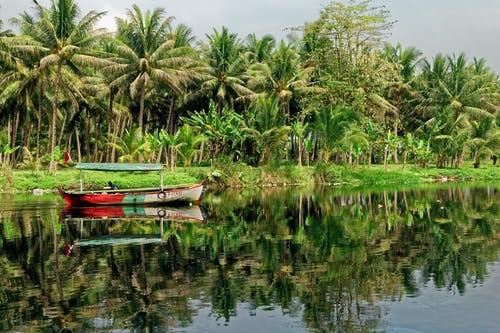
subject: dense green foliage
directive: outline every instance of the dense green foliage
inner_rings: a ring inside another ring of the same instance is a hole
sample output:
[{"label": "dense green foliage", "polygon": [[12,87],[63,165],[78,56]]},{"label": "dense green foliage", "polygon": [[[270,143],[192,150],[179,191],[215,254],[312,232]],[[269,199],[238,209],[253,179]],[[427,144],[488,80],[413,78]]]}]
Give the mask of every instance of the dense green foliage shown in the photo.
[{"label": "dense green foliage", "polygon": [[286,42],[267,35],[260,38],[253,34],[243,40],[226,28],[216,29],[196,44],[189,27],[175,24],[162,8],[144,12],[136,5],[117,21],[116,34],[93,29],[104,13],[90,12],[81,16],[75,0],[52,0],[49,9],[35,2],[34,13],[22,13],[15,20],[21,29],[18,36],[7,30],[0,33],[0,164],[5,174],[11,168],[37,169],[48,162],[52,172],[63,158],[62,152],[68,151],[75,161],[100,162],[131,161],[153,161],[171,165],[218,165],[237,162],[253,166],[314,165],[319,163],[359,166],[398,164],[403,168],[409,163],[419,167],[437,166],[460,168],[467,159],[477,167],[491,158],[495,163],[500,153],[500,83],[498,75],[489,68],[484,59],[469,59],[464,55],[437,55],[432,59],[425,59],[417,48],[383,43],[391,28],[390,14],[367,1],[333,2],[320,10],[318,18],[295,31]]}]

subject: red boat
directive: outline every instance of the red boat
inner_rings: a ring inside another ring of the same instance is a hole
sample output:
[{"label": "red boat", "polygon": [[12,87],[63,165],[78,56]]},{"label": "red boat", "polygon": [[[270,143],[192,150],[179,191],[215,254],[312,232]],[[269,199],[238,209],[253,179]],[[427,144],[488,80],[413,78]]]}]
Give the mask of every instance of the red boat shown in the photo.
[{"label": "red boat", "polygon": [[[165,188],[163,185],[163,166],[159,164],[117,163],[80,163],[75,167],[80,170],[80,191],[68,191],[58,188],[60,194],[68,205],[76,205],[80,206],[91,205],[133,205],[148,204],[187,203],[192,203],[199,204],[205,188],[205,183],[190,185],[181,185],[171,188]],[[159,171],[160,175],[160,184],[159,188],[119,189],[105,188],[101,190],[83,191],[82,170],[119,171]]]}]

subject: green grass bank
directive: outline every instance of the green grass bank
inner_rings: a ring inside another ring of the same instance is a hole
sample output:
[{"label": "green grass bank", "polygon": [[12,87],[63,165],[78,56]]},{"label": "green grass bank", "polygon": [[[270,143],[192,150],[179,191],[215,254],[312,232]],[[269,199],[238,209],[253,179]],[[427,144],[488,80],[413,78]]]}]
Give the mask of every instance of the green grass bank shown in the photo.
[{"label": "green grass bank", "polygon": [[[164,170],[164,185],[196,183],[206,179],[211,187],[255,187],[323,184],[351,186],[409,184],[457,181],[500,181],[500,165],[483,165],[477,169],[470,165],[466,165],[459,169],[415,168],[410,164],[403,170],[401,165],[389,165],[386,171],[382,165],[373,165],[369,168],[364,166],[356,168],[333,165],[320,165],[300,168],[296,166],[264,167],[254,167],[238,164],[218,168],[200,167],[178,168],[174,171]],[[60,167],[54,176],[45,170],[38,171],[2,169],[2,176],[0,180],[0,191],[5,193],[24,192],[29,192],[35,189],[56,190],[58,186],[65,188],[80,188],[80,171],[70,167]],[[122,188],[156,186],[159,182],[159,177],[157,173],[105,172],[99,171],[83,171],[84,188],[101,188],[111,181],[117,184]]]}]

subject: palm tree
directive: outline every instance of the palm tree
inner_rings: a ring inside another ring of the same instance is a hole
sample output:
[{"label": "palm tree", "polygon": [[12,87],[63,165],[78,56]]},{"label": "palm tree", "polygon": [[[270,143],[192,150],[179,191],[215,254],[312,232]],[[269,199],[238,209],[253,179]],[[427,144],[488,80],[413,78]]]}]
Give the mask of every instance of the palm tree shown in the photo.
[{"label": "palm tree", "polygon": [[471,122],[475,121],[479,123],[485,118],[492,118],[499,95],[498,88],[498,78],[484,64],[483,60],[475,60],[472,64],[468,64],[464,54],[461,54],[457,57],[445,57],[441,55],[436,56],[432,64],[425,61],[420,83],[420,88],[424,99],[421,108],[424,112],[426,123],[441,123],[440,131],[434,133],[438,139],[435,143],[440,142],[438,158],[439,165],[444,165],[447,157],[453,158],[457,166],[462,163],[465,152],[464,146],[468,139],[466,134],[470,132]]},{"label": "palm tree", "polygon": [[193,36],[193,32],[191,28],[184,24],[180,24],[175,27],[176,28],[171,28],[169,32],[169,39],[173,40],[175,41],[174,46],[174,48],[188,46],[192,46],[195,41],[195,37]]},{"label": "palm tree", "polygon": [[185,143],[180,140],[181,133],[179,129],[175,134],[171,135],[162,130],[158,133],[159,143],[162,148],[165,147],[167,151],[167,164],[170,164],[171,170],[175,171],[177,156],[181,148]]},{"label": "palm tree", "polygon": [[[397,64],[399,73],[399,79],[390,84],[387,94],[391,102],[394,107],[388,109],[394,114],[393,125],[393,132],[394,136],[399,136],[399,124],[405,120],[401,119],[403,114],[410,115],[410,118],[413,110],[410,103],[414,98],[416,92],[413,87],[413,83],[416,77],[416,70],[418,65],[423,61],[422,52],[414,47],[410,47],[405,49],[398,43],[395,47],[388,44],[385,45],[384,52],[384,56],[392,63]],[[397,150],[394,150],[395,161],[397,161]]]},{"label": "palm tree", "polygon": [[310,86],[309,79],[315,67],[310,66],[303,68],[300,59],[299,54],[292,43],[288,44],[281,40],[277,48],[265,61],[255,64],[250,70],[251,75],[249,83],[256,89],[264,90],[264,95],[268,94],[279,98],[282,112],[286,117],[287,122],[290,118],[291,108],[291,101],[299,96],[309,92],[317,91],[315,88]]},{"label": "palm tree", "polygon": [[194,157],[200,150],[200,145],[206,140],[205,136],[199,134],[197,129],[193,126],[187,125],[189,124],[185,124],[178,129],[179,135],[179,141],[183,143],[179,148],[179,153],[182,158],[184,166],[187,167],[191,166],[192,161]]},{"label": "palm tree", "polygon": [[282,40],[279,44],[277,50],[273,53],[270,65],[270,69],[269,78],[272,83],[271,94],[278,97],[280,101],[283,114],[289,119],[291,111],[290,106],[292,99],[305,93],[315,91],[309,84],[309,78],[314,69],[312,66],[307,67],[303,67],[300,62],[299,54],[292,44],[287,44]]},{"label": "palm tree", "polygon": [[127,129],[122,137],[115,137],[115,142],[109,142],[108,145],[112,146],[121,153],[118,162],[135,162],[142,161],[145,155],[149,154],[151,151],[151,142],[142,133],[140,127],[136,127],[129,131]]},{"label": "palm tree", "polygon": [[104,68],[104,72],[109,78],[111,90],[116,90],[118,95],[129,95],[135,101],[138,97],[139,105],[138,126],[144,132],[144,122],[145,102],[147,97],[158,95],[158,86],[162,85],[174,93],[180,93],[182,87],[187,86],[198,73],[188,67],[194,65],[191,55],[194,50],[185,44],[189,39],[181,42],[181,38],[169,39],[172,35],[170,32],[172,17],[163,18],[165,10],[157,7],[153,12],[147,11],[144,15],[138,5],[133,5],[132,10],[127,11],[128,20],[117,18],[118,32],[116,38],[117,45],[115,51],[115,56],[111,59],[113,63]]},{"label": "palm tree", "polygon": [[475,60],[475,65],[469,65],[463,53],[456,57],[444,57],[440,55],[436,56],[432,65],[425,61],[424,63],[423,76],[425,80],[426,95],[424,96],[426,99],[425,103],[432,109],[450,107],[454,110],[454,121],[462,114],[475,117],[491,116],[492,108],[492,103],[499,95],[497,88],[498,83],[495,78],[489,70]]},{"label": "palm tree", "polygon": [[486,117],[479,121],[471,121],[471,136],[467,144],[471,148],[471,153],[475,168],[479,168],[480,164],[481,158],[490,156],[497,153],[500,149],[500,130],[496,127],[494,118]]},{"label": "palm tree", "polygon": [[93,56],[93,46],[101,31],[95,31],[94,26],[105,13],[92,11],[86,14],[78,21],[79,10],[75,0],[52,0],[50,10],[42,6],[35,0],[35,18],[25,13],[22,20],[20,20],[23,32],[28,34],[31,38],[39,43],[49,51],[39,60],[40,71],[49,70],[55,74],[50,77],[53,81],[52,119],[50,128],[51,140],[51,155],[49,171],[54,172],[56,166],[54,156],[57,132],[57,119],[60,98],[63,93],[68,97],[69,89],[73,90],[72,95],[82,97],[73,84],[64,84],[65,76],[73,73],[77,76],[89,67],[96,67],[104,63],[97,57]]},{"label": "palm tree", "polygon": [[262,162],[267,165],[271,154],[276,151],[279,147],[284,147],[288,139],[288,134],[290,131],[290,127],[285,125],[280,111],[278,98],[259,98],[256,102],[253,113],[250,117],[248,126],[244,129],[249,137],[256,141],[257,148],[261,155]]},{"label": "palm tree", "polygon": [[247,56],[252,63],[260,63],[265,62],[270,60],[276,42],[274,38],[270,35],[266,35],[259,39],[257,37],[255,33],[247,35],[246,44]]},{"label": "palm tree", "polygon": [[[351,126],[345,133],[342,139],[342,143],[349,151],[349,161],[355,168],[359,165],[359,161],[361,156],[363,152],[369,150],[370,143],[369,143],[367,134],[363,132],[361,128],[356,126]],[[354,155],[354,161],[351,159]]]},{"label": "palm tree", "polygon": [[[39,69],[33,63],[34,56],[28,52],[18,52],[17,48],[25,48],[32,51],[36,46],[25,43],[23,38],[12,38],[11,43],[8,43],[11,51],[9,57],[4,63],[3,75],[0,79],[0,104],[5,104],[9,105],[10,112],[7,112],[8,116],[8,123],[11,124],[11,116],[13,119],[13,125],[7,127],[12,129],[10,134],[12,145],[16,144],[18,128],[25,123],[30,124],[30,120],[34,112],[38,93],[41,86],[40,81],[43,76]],[[41,127],[41,117],[38,117],[38,123]],[[29,134],[25,145],[29,146]],[[39,140],[37,140],[37,153],[39,150]],[[40,134],[40,129],[36,132]],[[39,111],[38,115],[42,114]]]},{"label": "palm tree", "polygon": [[224,106],[234,108],[235,100],[239,98],[249,98],[255,93],[247,87],[244,80],[245,66],[245,59],[242,46],[236,34],[230,33],[226,27],[223,27],[221,33],[214,28],[213,35],[207,35],[209,45],[205,49],[205,57],[210,69],[209,73],[204,80],[199,90],[196,95],[206,96],[215,101],[219,112],[221,112]]},{"label": "palm tree", "polygon": [[[42,97],[41,90],[41,79],[44,75],[38,64],[41,57],[47,50],[37,42],[26,36],[15,36],[8,31],[0,33],[0,70],[2,74],[0,78],[0,105],[4,106],[6,112],[9,134],[13,147],[16,143],[18,128],[25,124],[30,124],[24,127],[27,133],[22,133],[26,139],[26,146],[30,146],[30,132],[33,127],[30,120],[36,107],[37,96],[39,105],[37,134],[37,157],[39,157],[39,150],[41,118],[41,114],[40,101]],[[14,18],[13,22],[18,22]]]},{"label": "palm tree", "polygon": [[340,149],[343,142],[344,137],[351,127],[356,125],[359,119],[359,114],[354,111],[353,107],[337,106],[336,107],[329,106],[321,108],[317,112],[314,127],[315,134],[319,140],[320,150],[323,159],[325,163],[329,162],[332,156],[336,150]]}]

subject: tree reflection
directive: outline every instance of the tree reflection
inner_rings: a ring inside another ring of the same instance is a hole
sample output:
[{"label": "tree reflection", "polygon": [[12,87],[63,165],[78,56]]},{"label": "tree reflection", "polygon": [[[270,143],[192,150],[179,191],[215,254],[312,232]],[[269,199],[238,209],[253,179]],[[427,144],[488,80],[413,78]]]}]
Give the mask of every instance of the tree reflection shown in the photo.
[{"label": "tree reflection", "polygon": [[[12,210],[0,211],[0,330],[20,330],[29,324],[43,331],[51,331],[55,328],[77,331],[104,329],[133,329],[151,331],[190,326],[201,309],[207,308],[214,319],[229,322],[242,311],[238,304],[248,304],[244,309],[253,315],[258,308],[276,307],[293,316],[300,316],[305,327],[318,332],[355,332],[375,330],[383,315],[380,300],[399,300],[404,294],[418,296],[424,286],[431,282],[437,287],[464,295],[471,286],[485,282],[488,264],[498,260],[500,191],[494,187],[438,187],[434,189],[386,189],[379,191],[359,190],[346,192],[333,188],[310,190],[272,189],[256,192],[224,192],[215,201],[209,193],[204,203],[208,217],[207,224],[165,220],[161,228],[158,219],[77,221],[68,219],[58,220],[59,211],[51,208],[28,212]],[[83,246],[83,239],[110,237],[114,242],[118,235],[158,237],[155,242],[129,243]],[[64,245],[75,242],[71,255],[65,256]]]}]

